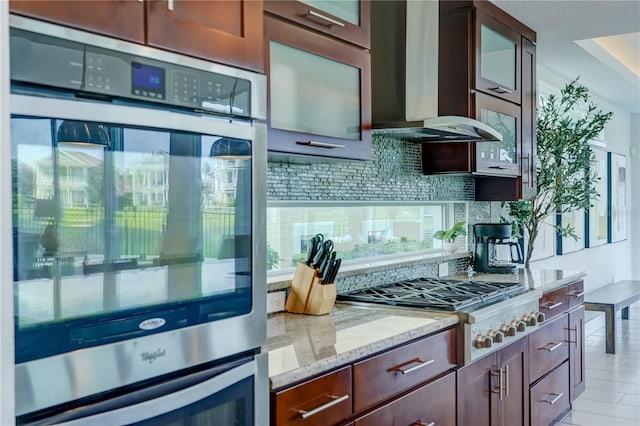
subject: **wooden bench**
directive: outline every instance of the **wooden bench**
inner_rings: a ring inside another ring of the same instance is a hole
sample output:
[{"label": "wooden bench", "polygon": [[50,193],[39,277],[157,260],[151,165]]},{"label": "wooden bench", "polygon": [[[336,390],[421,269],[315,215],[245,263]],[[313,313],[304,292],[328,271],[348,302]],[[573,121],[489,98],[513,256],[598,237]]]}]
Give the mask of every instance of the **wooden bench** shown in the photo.
[{"label": "wooden bench", "polygon": [[606,353],[615,354],[615,313],[622,308],[622,319],[625,320],[629,318],[629,306],[640,299],[640,281],[634,280],[626,280],[607,285],[585,294],[584,305],[586,310],[593,311],[601,311],[605,312],[606,341]]}]

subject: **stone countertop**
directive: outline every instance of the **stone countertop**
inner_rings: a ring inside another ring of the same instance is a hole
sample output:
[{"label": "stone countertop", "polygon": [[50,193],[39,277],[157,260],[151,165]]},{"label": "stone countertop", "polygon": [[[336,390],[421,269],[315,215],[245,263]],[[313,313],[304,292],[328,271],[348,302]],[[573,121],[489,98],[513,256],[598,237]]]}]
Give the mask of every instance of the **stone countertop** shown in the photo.
[{"label": "stone countertop", "polygon": [[[518,282],[531,289],[538,290],[544,293],[579,280],[587,274],[583,271],[567,270],[535,269],[527,269],[521,268],[512,274],[474,273],[472,280],[484,281],[507,282]],[[464,280],[469,280],[467,273],[463,274],[453,275],[446,278]]]},{"label": "stone countertop", "polygon": [[337,303],[330,314],[319,316],[285,313],[276,314],[267,319],[268,340],[264,349],[268,354],[270,385],[273,390],[350,363],[354,361],[454,325],[459,321],[455,314],[393,307],[363,306]]}]

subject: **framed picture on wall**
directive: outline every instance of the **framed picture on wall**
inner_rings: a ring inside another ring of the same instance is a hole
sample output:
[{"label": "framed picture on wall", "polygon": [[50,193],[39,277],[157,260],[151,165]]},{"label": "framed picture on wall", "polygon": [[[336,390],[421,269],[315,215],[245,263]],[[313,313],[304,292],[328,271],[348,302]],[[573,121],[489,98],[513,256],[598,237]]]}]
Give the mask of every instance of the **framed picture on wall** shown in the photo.
[{"label": "framed picture on wall", "polygon": [[627,226],[626,222],[627,208],[626,181],[627,181],[626,158],[624,155],[610,152],[608,154],[609,197],[608,210],[609,208],[608,223],[608,242],[615,242],[625,240],[627,236]]},{"label": "framed picture on wall", "polygon": [[608,243],[608,184],[609,180],[608,171],[608,155],[606,151],[602,149],[592,148],[595,157],[595,161],[593,165],[594,172],[598,179],[595,183],[595,187],[600,197],[592,200],[592,205],[586,212],[585,247],[595,247]]},{"label": "framed picture on wall", "polygon": [[570,225],[574,228],[577,238],[571,237],[572,236],[563,237],[558,231],[557,236],[557,254],[561,255],[578,251],[585,247],[585,213],[584,209],[581,209],[566,213],[557,215],[558,225],[565,226]]}]

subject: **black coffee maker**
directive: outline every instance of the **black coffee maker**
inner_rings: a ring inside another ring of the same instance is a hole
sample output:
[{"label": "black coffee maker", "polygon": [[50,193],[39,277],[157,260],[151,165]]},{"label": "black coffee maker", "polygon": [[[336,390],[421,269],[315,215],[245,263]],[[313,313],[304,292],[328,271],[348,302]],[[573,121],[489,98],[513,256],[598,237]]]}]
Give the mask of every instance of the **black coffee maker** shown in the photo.
[{"label": "black coffee maker", "polygon": [[[519,244],[511,239],[511,224],[507,223],[485,223],[483,224],[475,224],[473,227],[475,244],[474,259],[474,269],[476,272],[499,273],[515,273],[517,266],[514,262],[523,262],[522,250]],[[505,252],[509,254],[505,259],[501,259],[500,255]],[[507,251],[503,250],[500,246],[508,246]]]}]

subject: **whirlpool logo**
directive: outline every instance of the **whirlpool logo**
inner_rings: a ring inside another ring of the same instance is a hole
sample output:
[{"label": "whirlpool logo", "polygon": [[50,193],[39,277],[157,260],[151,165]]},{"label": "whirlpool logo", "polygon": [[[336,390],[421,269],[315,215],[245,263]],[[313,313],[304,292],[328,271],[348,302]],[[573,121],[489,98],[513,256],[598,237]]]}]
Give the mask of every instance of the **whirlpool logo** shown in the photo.
[{"label": "whirlpool logo", "polygon": [[163,357],[166,355],[166,350],[161,348],[151,352],[150,351],[146,351],[141,354],[141,358],[143,362],[147,362],[150,364],[157,360],[158,358]]}]

